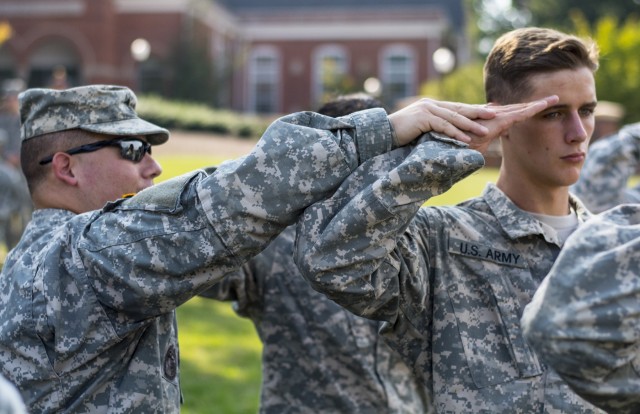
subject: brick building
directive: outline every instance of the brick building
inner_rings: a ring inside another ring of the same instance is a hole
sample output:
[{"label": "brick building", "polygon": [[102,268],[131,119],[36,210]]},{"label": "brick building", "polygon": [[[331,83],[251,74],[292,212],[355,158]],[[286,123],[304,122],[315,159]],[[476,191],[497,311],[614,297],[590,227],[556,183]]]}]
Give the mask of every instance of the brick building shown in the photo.
[{"label": "brick building", "polygon": [[[329,95],[338,91],[362,90],[367,79],[369,86],[379,84],[380,95],[389,106],[406,97],[416,95],[421,83],[439,76],[431,56],[439,47],[446,46],[454,50],[458,61],[464,61],[468,53],[464,29],[463,0],[272,0],[0,0],[0,20],[11,24],[12,36],[0,48],[0,78],[21,77],[30,87],[63,85],[72,86],[93,83],[111,83],[127,85],[140,93],[157,92],[171,97],[180,82],[199,79],[180,79],[196,75],[182,69],[181,60],[194,58],[188,50],[200,52],[207,79],[202,85],[210,104],[241,111],[260,113],[286,113],[315,107]],[[203,86],[210,81],[214,86],[210,91]]]}]

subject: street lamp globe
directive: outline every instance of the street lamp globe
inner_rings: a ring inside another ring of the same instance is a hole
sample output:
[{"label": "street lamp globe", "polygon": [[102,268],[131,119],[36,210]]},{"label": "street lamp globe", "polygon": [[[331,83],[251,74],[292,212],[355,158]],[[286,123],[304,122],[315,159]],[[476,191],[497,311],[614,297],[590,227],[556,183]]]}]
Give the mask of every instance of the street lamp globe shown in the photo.
[{"label": "street lamp globe", "polygon": [[379,79],[374,77],[370,77],[365,80],[363,85],[365,92],[373,96],[379,96],[381,92],[381,83]]},{"label": "street lamp globe", "polygon": [[149,58],[151,50],[151,46],[147,40],[143,38],[138,38],[131,43],[130,48],[131,54],[135,61],[140,62],[144,62]]},{"label": "street lamp globe", "polygon": [[445,47],[439,47],[433,54],[433,62],[435,70],[441,75],[445,75],[451,72],[454,68],[456,59],[454,54],[449,48]]}]

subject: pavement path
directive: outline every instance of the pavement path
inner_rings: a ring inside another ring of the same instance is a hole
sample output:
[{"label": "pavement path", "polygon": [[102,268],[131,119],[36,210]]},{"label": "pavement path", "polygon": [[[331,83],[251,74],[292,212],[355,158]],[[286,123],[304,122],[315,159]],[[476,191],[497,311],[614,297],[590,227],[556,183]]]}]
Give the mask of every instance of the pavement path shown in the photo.
[{"label": "pavement path", "polygon": [[213,154],[226,157],[230,159],[239,157],[246,154],[255,146],[257,139],[255,138],[245,139],[231,136],[211,134],[209,133],[172,130],[170,139],[165,144],[153,147],[153,155],[194,155]]}]

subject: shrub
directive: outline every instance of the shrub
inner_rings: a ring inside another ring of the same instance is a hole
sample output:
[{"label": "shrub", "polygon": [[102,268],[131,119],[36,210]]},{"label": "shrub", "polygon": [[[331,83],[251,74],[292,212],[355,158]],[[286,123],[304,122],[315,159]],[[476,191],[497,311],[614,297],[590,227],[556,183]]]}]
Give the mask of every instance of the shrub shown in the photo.
[{"label": "shrub", "polygon": [[242,114],[226,110],[217,110],[200,103],[167,100],[155,95],[139,96],[138,112],[140,116],[149,121],[170,129],[177,129],[207,132],[218,134],[227,134],[245,138],[260,137],[271,121],[270,119]]}]

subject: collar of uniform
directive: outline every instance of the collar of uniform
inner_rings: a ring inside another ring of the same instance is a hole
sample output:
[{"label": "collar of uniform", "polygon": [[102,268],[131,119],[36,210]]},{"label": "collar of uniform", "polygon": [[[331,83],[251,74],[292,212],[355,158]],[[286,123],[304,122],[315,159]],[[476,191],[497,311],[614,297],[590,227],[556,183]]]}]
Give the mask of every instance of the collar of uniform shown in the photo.
[{"label": "collar of uniform", "polygon": [[592,215],[584,205],[579,199],[579,198],[569,192],[569,202],[571,207],[576,213],[578,217],[578,220],[582,223],[589,219]]},{"label": "collar of uniform", "polygon": [[[556,236],[546,231],[542,223],[534,217],[518,207],[494,184],[490,183],[486,187],[482,196],[497,219],[505,233],[512,239],[533,235],[542,235],[548,243],[558,243]],[[570,194],[569,199],[570,206],[576,213],[580,222],[584,222],[590,215],[584,206],[577,198]]]}]

